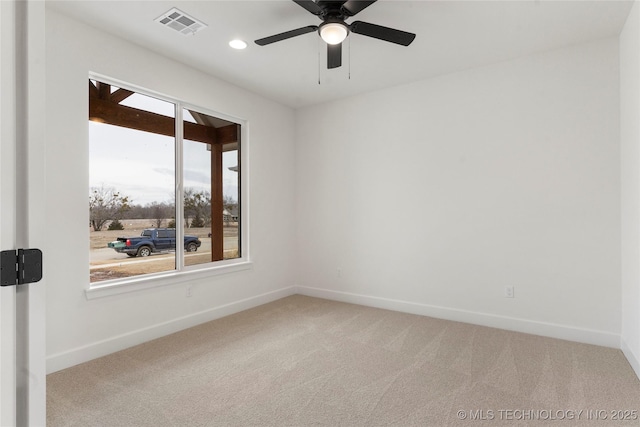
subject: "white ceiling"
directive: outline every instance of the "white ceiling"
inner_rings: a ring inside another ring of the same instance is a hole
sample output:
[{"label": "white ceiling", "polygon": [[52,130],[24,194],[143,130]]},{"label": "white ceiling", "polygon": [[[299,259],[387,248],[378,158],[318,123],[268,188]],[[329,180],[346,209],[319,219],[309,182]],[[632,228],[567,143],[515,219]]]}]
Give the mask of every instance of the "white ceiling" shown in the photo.
[{"label": "white ceiling", "polygon": [[[416,40],[408,48],[352,33],[345,44],[343,67],[329,71],[324,64],[326,52],[316,32],[262,47],[255,45],[252,40],[320,22],[317,18],[290,0],[228,1],[179,0],[169,1],[67,1],[47,0],[48,7],[239,86],[292,107],[304,106],[506,60],[538,52],[617,35],[621,29],[632,5],[630,1],[559,1],[555,0],[499,1],[426,1],[380,0],[347,22],[360,20],[416,33]],[[208,28],[192,36],[184,36],[153,21],[173,6],[207,24]],[[242,51],[231,49],[227,43],[236,37],[248,41],[249,47]]]}]

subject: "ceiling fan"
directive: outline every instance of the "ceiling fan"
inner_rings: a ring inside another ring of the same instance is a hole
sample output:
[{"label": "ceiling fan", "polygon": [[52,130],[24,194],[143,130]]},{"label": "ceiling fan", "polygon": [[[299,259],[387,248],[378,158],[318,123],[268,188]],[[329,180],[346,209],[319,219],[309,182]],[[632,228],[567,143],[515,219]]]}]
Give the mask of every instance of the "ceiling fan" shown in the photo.
[{"label": "ceiling fan", "polygon": [[355,21],[349,24],[344,21],[355,15],[376,2],[376,0],[367,1],[359,0],[336,1],[326,0],[292,0],[297,4],[323,21],[319,26],[311,25],[256,40],[255,43],[262,46],[312,32],[318,31],[319,35],[327,44],[327,69],[336,68],[342,66],[342,43],[350,32],[405,46],[409,46],[415,38],[415,34],[395,29],[360,21]]}]

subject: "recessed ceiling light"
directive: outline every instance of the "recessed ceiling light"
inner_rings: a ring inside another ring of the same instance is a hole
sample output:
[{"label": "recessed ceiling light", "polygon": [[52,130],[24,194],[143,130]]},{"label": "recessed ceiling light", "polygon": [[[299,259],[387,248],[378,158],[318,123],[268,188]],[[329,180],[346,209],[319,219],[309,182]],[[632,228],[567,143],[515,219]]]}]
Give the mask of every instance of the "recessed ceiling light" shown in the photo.
[{"label": "recessed ceiling light", "polygon": [[246,48],[247,47],[247,43],[243,41],[238,39],[234,39],[229,42],[229,46],[235,49],[241,50]]}]

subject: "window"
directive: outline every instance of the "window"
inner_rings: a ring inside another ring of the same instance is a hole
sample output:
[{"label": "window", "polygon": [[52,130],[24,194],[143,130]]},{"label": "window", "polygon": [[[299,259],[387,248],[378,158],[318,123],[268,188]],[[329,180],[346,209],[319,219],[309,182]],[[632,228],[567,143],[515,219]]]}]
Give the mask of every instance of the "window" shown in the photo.
[{"label": "window", "polygon": [[89,144],[90,282],[124,283],[140,276],[151,278],[165,274],[212,267],[226,260],[242,259],[240,194],[241,148],[241,124],[179,102],[110,83],[103,79],[89,79]]}]

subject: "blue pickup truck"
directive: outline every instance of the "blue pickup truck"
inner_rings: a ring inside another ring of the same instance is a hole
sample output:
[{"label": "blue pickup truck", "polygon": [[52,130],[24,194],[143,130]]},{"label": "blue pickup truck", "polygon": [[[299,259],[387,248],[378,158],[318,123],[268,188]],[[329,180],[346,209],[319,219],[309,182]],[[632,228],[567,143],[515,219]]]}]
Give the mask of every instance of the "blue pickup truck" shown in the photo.
[{"label": "blue pickup truck", "polygon": [[[146,257],[155,252],[172,251],[176,249],[176,230],[173,228],[151,228],[144,229],[139,237],[118,237],[116,241],[108,242],[108,247],[113,249],[119,253],[125,253],[130,257]],[[195,236],[184,236],[184,247],[186,252],[195,252],[201,245],[201,241]]]}]

